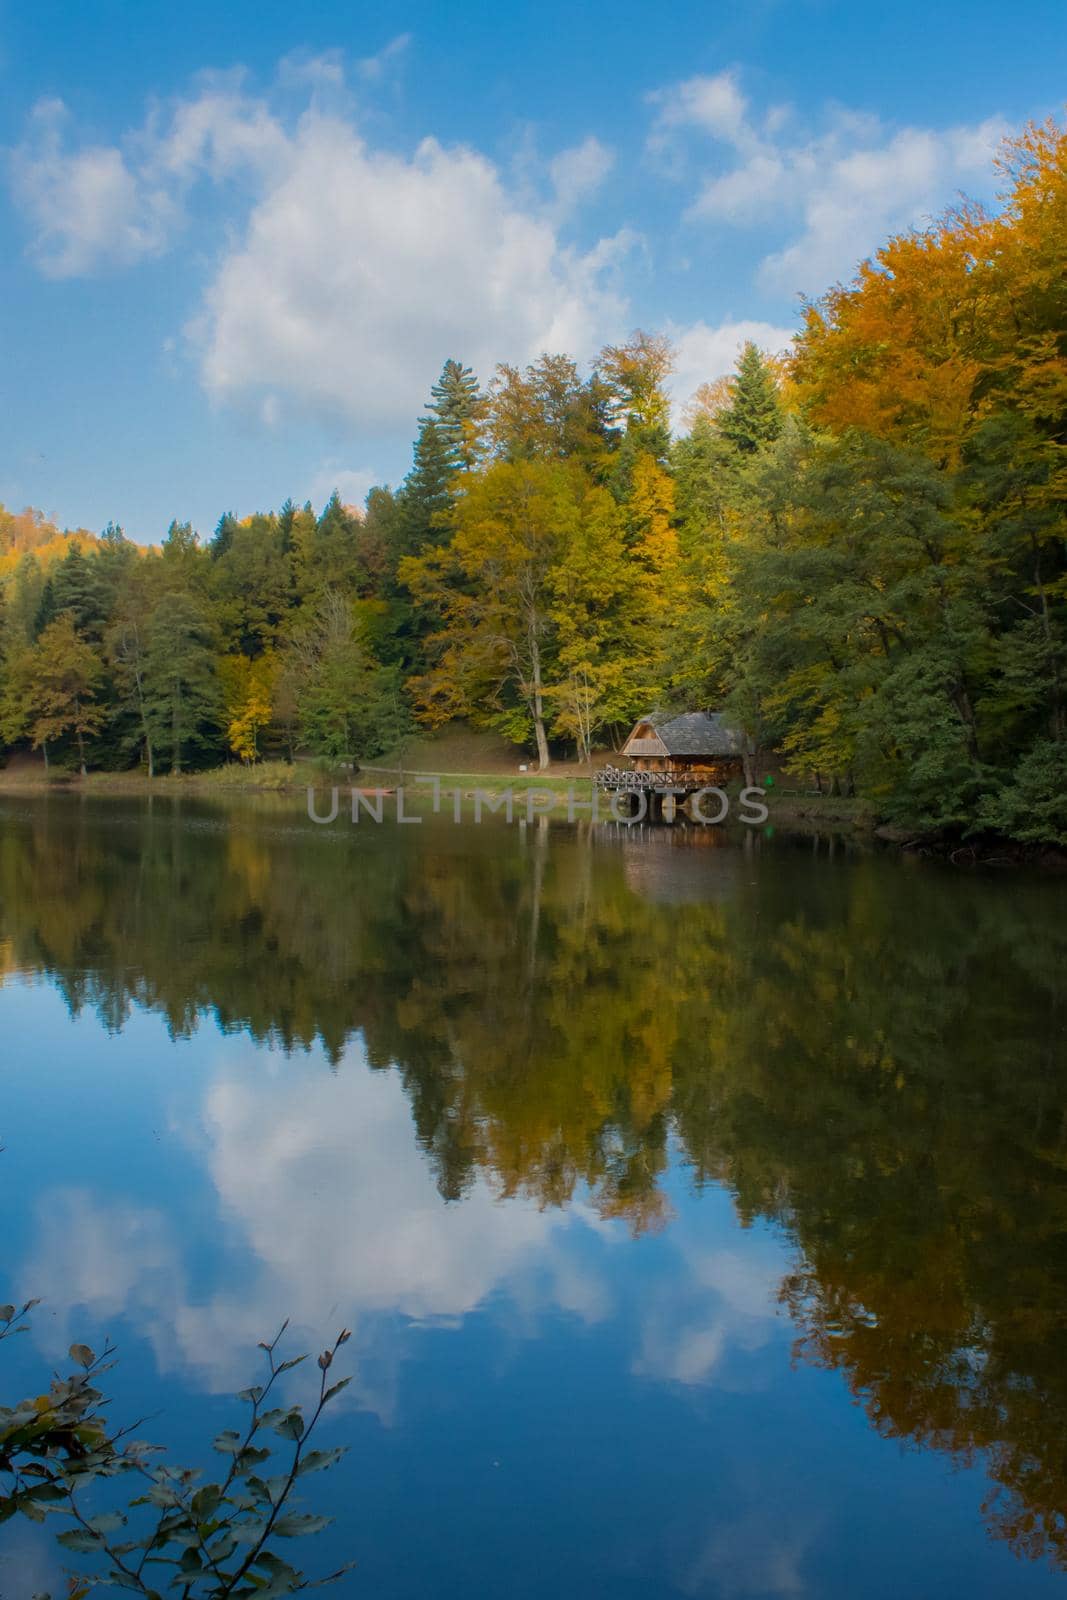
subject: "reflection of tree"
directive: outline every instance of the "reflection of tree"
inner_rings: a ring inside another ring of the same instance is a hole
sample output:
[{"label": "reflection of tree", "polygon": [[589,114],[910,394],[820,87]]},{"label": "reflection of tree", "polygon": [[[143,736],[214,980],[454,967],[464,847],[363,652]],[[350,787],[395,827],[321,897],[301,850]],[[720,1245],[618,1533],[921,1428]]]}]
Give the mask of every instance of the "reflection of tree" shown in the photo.
[{"label": "reflection of tree", "polygon": [[800,1248],[799,1265],[783,1287],[783,1298],[801,1328],[800,1348],[809,1359],[842,1371],[879,1431],[970,1459],[982,1451],[998,1489],[986,1508],[994,1532],[1030,1554],[1049,1548],[1067,1565],[1067,1459],[1067,1128],[1064,1086],[1057,1051],[1067,993],[1064,931],[1051,925],[1049,900],[1021,885],[988,885],[859,869],[850,875],[847,905],[813,904],[779,924],[761,954],[753,1008],[738,1015],[723,1073],[676,1075],[674,1104],[683,1140],[701,1169],[732,1184],[743,1216],[768,1215],[785,1223]]},{"label": "reflection of tree", "polygon": [[1045,885],[977,881],[865,858],[841,872],[796,851],[744,866],[727,850],[669,848],[672,896],[644,893],[661,845],[529,828],[295,830],[285,816],[219,828],[205,811],[98,816],[63,805],[8,824],[0,834],[0,942],[7,964],[46,968],[74,1008],[91,1005],[115,1028],[135,1005],[159,1010],[178,1034],[212,1013],[220,1026],[297,1049],[319,1039],[333,1062],[358,1032],[374,1068],[401,1074],[419,1138],[444,1196],[457,1199],[480,1173],[503,1195],[527,1194],[552,1207],[587,1189],[602,1215],[624,1217],[637,1232],[668,1216],[662,1185],[672,1134],[697,1179],[726,1183],[743,1219],[773,1218],[796,1240],[799,1264],[782,1290],[810,1359],[841,1370],[880,1431],[967,1458],[983,1453],[999,1488],[987,1508],[992,1529],[1028,1554],[1051,1548],[1067,1565],[1067,1463],[1067,1106],[1058,1051],[1067,1007],[1067,931],[1053,920]]}]

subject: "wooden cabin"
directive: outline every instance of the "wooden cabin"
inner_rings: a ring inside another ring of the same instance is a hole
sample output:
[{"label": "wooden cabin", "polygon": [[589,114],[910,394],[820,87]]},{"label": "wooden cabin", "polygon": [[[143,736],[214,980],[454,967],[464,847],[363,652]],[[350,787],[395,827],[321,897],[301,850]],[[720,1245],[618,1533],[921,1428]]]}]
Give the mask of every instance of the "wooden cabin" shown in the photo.
[{"label": "wooden cabin", "polygon": [[699,712],[653,715],[640,718],[620,751],[632,763],[629,770],[606,769],[601,781],[606,788],[675,788],[694,789],[716,786],[743,775],[744,735],[728,725],[721,713]]}]

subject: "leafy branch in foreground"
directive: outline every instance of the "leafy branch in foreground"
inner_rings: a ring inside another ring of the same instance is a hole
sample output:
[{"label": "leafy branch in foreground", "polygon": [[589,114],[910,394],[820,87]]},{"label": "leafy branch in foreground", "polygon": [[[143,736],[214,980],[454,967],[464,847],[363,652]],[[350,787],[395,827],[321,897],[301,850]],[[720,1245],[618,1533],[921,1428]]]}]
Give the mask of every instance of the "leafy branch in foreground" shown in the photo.
[{"label": "leafy branch in foreground", "polygon": [[[320,1376],[317,1398],[307,1419],[299,1406],[268,1406],[276,1381],[307,1358],[275,1359],[286,1322],[271,1343],[261,1343],[269,1370],[266,1382],[240,1392],[250,1411],[244,1429],[226,1429],[214,1440],[214,1449],[229,1462],[219,1481],[201,1482],[201,1472],[154,1463],[159,1447],[129,1438],[131,1427],[111,1432],[102,1411],[107,1402],[97,1383],[114,1364],[110,1343],[98,1357],[86,1344],[72,1344],[69,1355],[79,1370],[66,1378],[55,1377],[47,1393],[0,1410],[0,1473],[6,1480],[0,1499],[0,1523],[18,1514],[40,1523],[50,1514],[69,1518],[72,1524],[56,1537],[70,1554],[94,1558],[104,1572],[72,1583],[71,1595],[86,1596],[90,1583],[122,1588],[153,1600],[162,1600],[162,1587],[186,1600],[267,1600],[334,1581],[353,1564],[311,1581],[273,1550],[274,1541],[322,1531],[331,1519],[291,1508],[297,1479],[336,1464],[346,1448],[309,1449],[309,1441],[324,1409],[351,1379],[328,1380],[335,1356],[350,1335],[346,1329],[317,1358]],[[148,1485],[125,1508],[92,1514],[83,1497],[95,1481],[133,1473]],[[0,1306],[0,1340],[26,1326],[19,1321],[36,1301],[22,1307]],[[283,1450],[281,1469],[270,1473],[268,1465]]]}]

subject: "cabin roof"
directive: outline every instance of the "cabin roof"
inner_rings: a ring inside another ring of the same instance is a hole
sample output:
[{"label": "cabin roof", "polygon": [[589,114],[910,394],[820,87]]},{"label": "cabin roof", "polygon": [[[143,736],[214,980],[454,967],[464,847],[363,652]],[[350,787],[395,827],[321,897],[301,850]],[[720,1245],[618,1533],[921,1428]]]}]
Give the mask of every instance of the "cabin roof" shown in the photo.
[{"label": "cabin roof", "polygon": [[623,749],[624,754],[630,753],[630,746],[639,728],[650,725],[669,756],[706,756],[719,757],[741,755],[744,747],[741,733],[727,724],[722,713],[711,713],[698,711],[679,714],[654,714],[640,718]]}]

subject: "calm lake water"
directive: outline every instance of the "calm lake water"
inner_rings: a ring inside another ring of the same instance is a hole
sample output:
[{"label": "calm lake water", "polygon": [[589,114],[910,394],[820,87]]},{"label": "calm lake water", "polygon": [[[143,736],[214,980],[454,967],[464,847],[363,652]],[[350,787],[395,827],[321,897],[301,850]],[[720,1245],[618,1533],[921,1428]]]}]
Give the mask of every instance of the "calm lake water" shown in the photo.
[{"label": "calm lake water", "polygon": [[[184,1463],[209,1463],[212,1435],[240,1418],[232,1393],[258,1377],[256,1344],[290,1316],[289,1353],[319,1348],[346,1323],[354,1336],[341,1355],[354,1380],[320,1435],[350,1448],[340,1467],[307,1480],[309,1506],[337,1517],[329,1532],[290,1547],[310,1572],[355,1557],[338,1597],[887,1597],[1067,1596],[1067,885],[1015,875],[979,876],[810,841],[516,824],[313,827],[292,808],[0,799],[0,1178],[4,1196],[0,1300],[41,1295],[31,1334],[0,1347],[5,1403],[36,1389],[73,1339],[121,1347],[111,1384],[116,1421],[158,1412],[142,1429]],[[13,1600],[63,1580],[49,1525],[0,1528],[0,1592]],[[311,1387],[304,1368],[289,1376],[294,1400]]]}]

